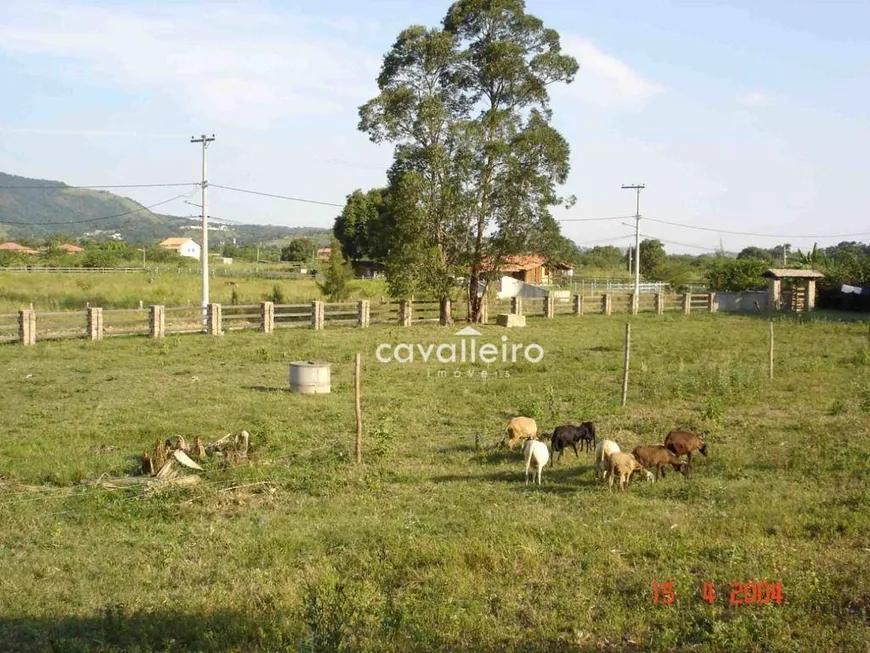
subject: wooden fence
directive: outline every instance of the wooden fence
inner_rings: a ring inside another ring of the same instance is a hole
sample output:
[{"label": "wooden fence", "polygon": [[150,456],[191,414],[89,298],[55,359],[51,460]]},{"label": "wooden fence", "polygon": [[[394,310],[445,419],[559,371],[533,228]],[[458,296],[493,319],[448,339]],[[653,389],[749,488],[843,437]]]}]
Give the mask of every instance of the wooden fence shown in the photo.
[{"label": "wooden fence", "polygon": [[[44,340],[78,338],[101,341],[104,337],[138,335],[158,338],[181,333],[206,333],[218,336],[228,331],[251,330],[272,333],[277,329],[305,327],[318,330],[341,325],[365,328],[375,324],[395,324],[403,326],[426,323],[451,324],[456,320],[456,306],[449,301],[389,300],[372,304],[369,299],[355,302],[329,303],[318,301],[295,304],[276,304],[269,302],[253,305],[230,305],[210,304],[205,311],[200,307],[168,307],[157,305],[139,309],[104,310],[98,307],[89,307],[84,311],[74,311],[38,313],[32,309],[0,315],[0,342],[19,342],[25,345],[34,345],[37,339]],[[606,294],[589,296],[575,295],[567,299],[545,298],[518,298],[484,302],[480,323],[495,324],[500,313],[511,313],[548,319],[557,317],[639,312],[667,313],[717,312],[716,293],[675,295],[641,295],[636,302],[633,294]],[[459,319],[466,319],[467,311]]]}]

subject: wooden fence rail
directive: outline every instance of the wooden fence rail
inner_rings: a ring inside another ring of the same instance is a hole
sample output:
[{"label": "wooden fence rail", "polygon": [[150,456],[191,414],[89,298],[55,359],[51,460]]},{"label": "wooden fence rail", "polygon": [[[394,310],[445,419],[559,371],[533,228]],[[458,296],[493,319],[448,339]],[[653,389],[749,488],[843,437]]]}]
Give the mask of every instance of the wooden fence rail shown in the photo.
[{"label": "wooden fence rail", "polygon": [[[112,336],[146,335],[152,338],[164,338],[167,334],[204,333],[219,336],[227,330],[256,330],[272,334],[276,328],[312,328],[317,330],[342,325],[366,328],[373,324],[386,324],[406,326],[427,323],[453,324],[458,314],[463,320],[467,315],[467,303],[405,300],[373,303],[368,299],[355,302],[327,303],[318,300],[303,304],[276,304],[269,302],[253,305],[230,305],[210,304],[205,311],[199,307],[166,307],[161,305],[132,309],[109,310],[88,306],[84,311],[40,312],[28,309],[12,314],[0,315],[0,342],[18,342],[29,347],[39,340],[78,338],[97,340]],[[557,316],[572,319],[592,314],[614,315],[633,312],[633,295],[607,293],[593,296],[574,295],[567,301],[554,298],[521,298],[484,302],[485,324],[496,323],[499,314],[512,313],[533,318],[552,319]],[[715,293],[697,294],[681,295],[658,294],[640,297],[638,312],[662,314],[666,312],[714,312],[718,310]]]}]

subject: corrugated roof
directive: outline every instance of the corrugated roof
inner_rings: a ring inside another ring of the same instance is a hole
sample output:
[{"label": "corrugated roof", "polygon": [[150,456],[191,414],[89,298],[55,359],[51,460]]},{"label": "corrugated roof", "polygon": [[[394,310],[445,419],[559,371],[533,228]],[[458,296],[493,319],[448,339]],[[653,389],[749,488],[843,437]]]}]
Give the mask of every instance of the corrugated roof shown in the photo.
[{"label": "corrugated roof", "polygon": [[809,279],[822,278],[826,275],[822,273],[814,270],[790,269],[767,269],[762,275],[763,277],[776,279],[789,278],[798,278]]}]

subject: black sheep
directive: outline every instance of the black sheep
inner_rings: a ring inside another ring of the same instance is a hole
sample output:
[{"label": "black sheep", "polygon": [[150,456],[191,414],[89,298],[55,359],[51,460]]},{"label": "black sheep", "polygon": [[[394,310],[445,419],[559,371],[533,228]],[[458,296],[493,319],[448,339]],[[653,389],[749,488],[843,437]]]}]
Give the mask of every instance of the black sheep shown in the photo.
[{"label": "black sheep", "polygon": [[560,458],[567,447],[572,447],[576,456],[580,457],[577,446],[578,442],[588,452],[595,448],[596,440],[595,425],[591,422],[583,422],[580,426],[566,425],[560,426],[555,429],[550,437],[553,454],[553,466],[557,460],[555,454],[558,453]]}]

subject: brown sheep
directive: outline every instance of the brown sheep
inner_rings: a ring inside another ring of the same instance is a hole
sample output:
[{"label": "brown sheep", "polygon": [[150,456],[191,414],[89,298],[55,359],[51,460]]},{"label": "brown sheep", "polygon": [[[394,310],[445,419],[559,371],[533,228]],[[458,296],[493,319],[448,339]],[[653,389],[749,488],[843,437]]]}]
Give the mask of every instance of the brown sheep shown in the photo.
[{"label": "brown sheep", "polygon": [[621,452],[612,453],[608,461],[609,483],[609,487],[612,491],[614,477],[619,474],[619,482],[621,490],[624,491],[626,486],[630,480],[631,475],[635,471],[647,471],[637,460],[632,454]]},{"label": "brown sheep", "polygon": [[680,456],[687,455],[687,472],[691,472],[692,455],[694,451],[699,451],[702,455],[707,456],[707,446],[698,435],[690,432],[679,430],[674,430],[669,433],[665,440],[665,447],[674,454],[679,457]]},{"label": "brown sheep", "polygon": [[667,464],[672,466],[674,470],[680,472],[685,476],[687,472],[687,463],[681,460],[672,452],[662,445],[650,445],[648,446],[638,446],[632,451],[632,455],[644,466],[648,468],[655,467],[655,479],[658,480],[660,475],[664,478]]},{"label": "brown sheep", "polygon": [[506,436],[502,443],[503,444],[507,443],[508,448],[511,450],[524,439],[537,439],[537,426],[534,419],[526,417],[513,417],[505,426]]}]

